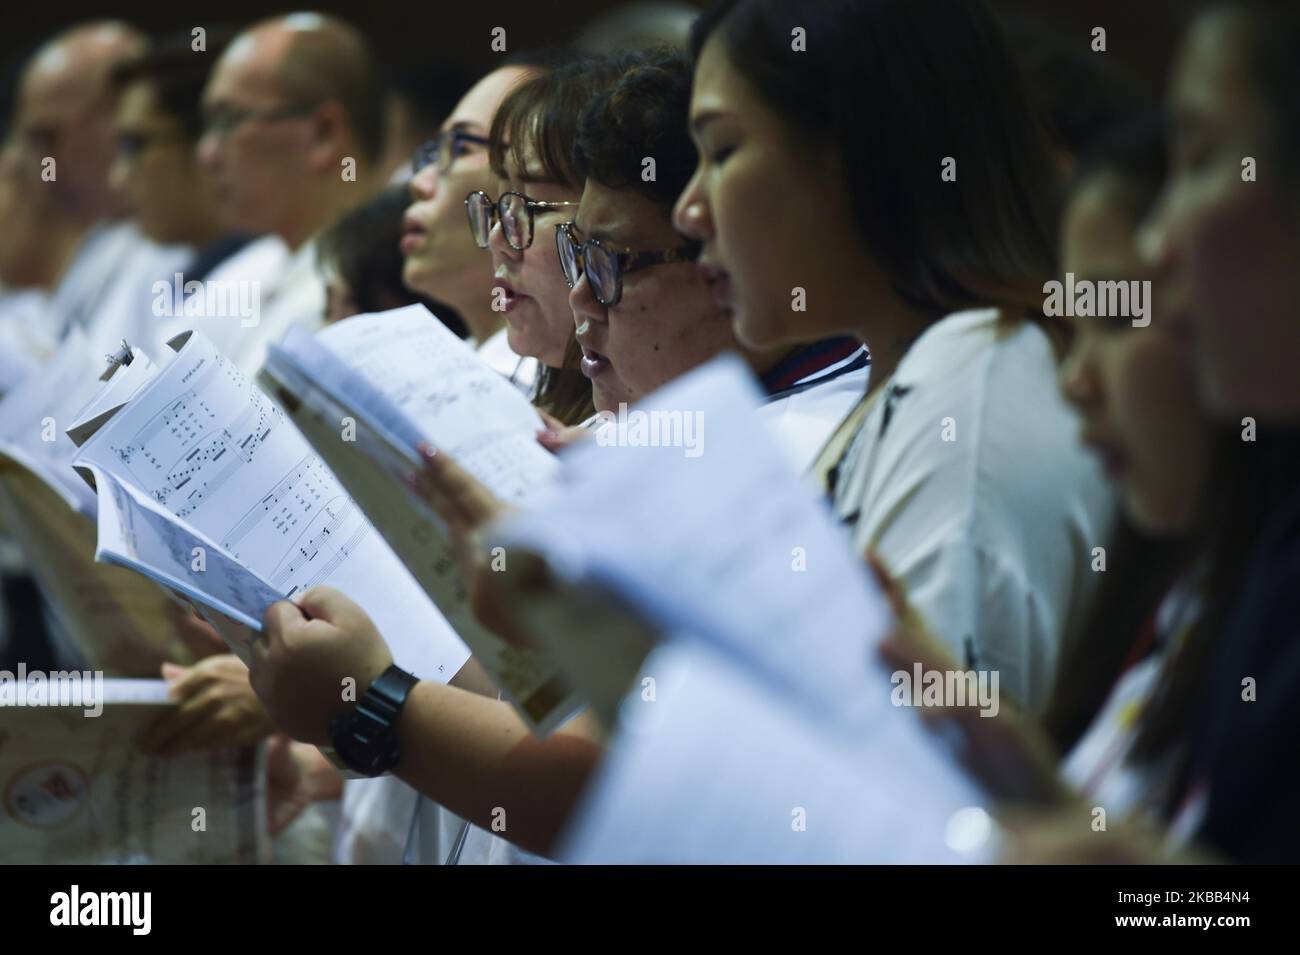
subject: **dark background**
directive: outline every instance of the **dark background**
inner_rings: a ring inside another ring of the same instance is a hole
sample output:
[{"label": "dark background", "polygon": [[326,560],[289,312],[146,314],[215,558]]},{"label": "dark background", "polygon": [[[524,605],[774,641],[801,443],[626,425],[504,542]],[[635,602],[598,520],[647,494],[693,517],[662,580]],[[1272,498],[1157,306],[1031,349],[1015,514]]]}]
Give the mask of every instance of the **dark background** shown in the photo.
[{"label": "dark background", "polygon": [[[471,76],[485,72],[496,56],[489,48],[492,27],[505,27],[510,51],[567,42],[597,15],[627,4],[624,0],[321,0],[313,6],[306,0],[302,7],[338,14],[362,28],[371,37],[387,66],[401,71],[441,64],[461,69]],[[1087,47],[1093,26],[1106,27],[1109,56],[1152,93],[1161,91],[1174,45],[1193,6],[1188,0],[989,0],[997,12],[1023,12],[1045,21]],[[82,20],[112,16],[125,19],[153,34],[223,23],[237,26],[277,13],[286,12],[286,8],[254,0],[202,0],[196,3],[122,2],[96,3],[73,0],[18,6],[18,0],[11,0],[0,17],[0,71],[9,78],[22,58],[53,32]]]}]

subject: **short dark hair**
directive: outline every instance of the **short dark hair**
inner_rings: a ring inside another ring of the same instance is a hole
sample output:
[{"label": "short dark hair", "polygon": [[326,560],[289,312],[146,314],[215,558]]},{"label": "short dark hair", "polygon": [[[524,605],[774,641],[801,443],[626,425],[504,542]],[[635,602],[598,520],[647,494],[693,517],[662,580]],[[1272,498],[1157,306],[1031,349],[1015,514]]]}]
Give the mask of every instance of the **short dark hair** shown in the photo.
[{"label": "short dark hair", "polygon": [[491,168],[503,179],[507,158],[523,169],[530,145],[541,167],[539,173],[549,179],[581,189],[583,178],[574,169],[573,152],[579,113],[591,97],[616,79],[610,60],[587,54],[569,53],[550,59],[551,66],[538,75],[514,87],[501,103],[491,124],[489,153]]},{"label": "short dark hair", "polygon": [[201,104],[203,90],[212,66],[232,37],[234,31],[224,26],[210,26],[206,28],[205,49],[197,52],[192,46],[192,35],[187,32],[168,35],[151,42],[144,53],[118,64],[110,73],[110,82],[115,92],[119,93],[132,83],[143,82],[150,84],[155,93],[159,108],[178,122],[183,135],[191,141],[198,141],[203,129]]},{"label": "short dark hair", "polygon": [[323,232],[317,246],[318,261],[323,265],[332,266],[347,285],[361,313],[375,312],[399,305],[424,304],[450,329],[461,338],[466,338],[468,331],[462,319],[453,309],[409,289],[402,281],[403,260],[399,246],[402,219],[411,199],[405,186],[388,187],[370,201],[347,211]]},{"label": "short dark hair", "polygon": [[[963,308],[993,305],[1014,307],[1018,314],[1042,313],[1042,284],[1056,274],[1056,226],[1061,189],[1047,136],[1033,110],[1000,28],[979,0],[828,0],[795,6],[781,0],[721,0],[700,16],[691,35],[694,56],[716,36],[734,66],[792,131],[792,140],[828,144],[839,152],[845,191],[854,208],[866,249],[885,271],[897,296],[914,308],[936,317]],[[960,165],[955,181],[940,181],[941,162],[950,156]],[[802,49],[793,49],[792,30],[804,29]]]},{"label": "short dark hair", "polygon": [[[690,62],[680,51],[667,47],[619,55],[611,60],[618,79],[588,102],[578,119],[573,163],[581,176],[591,178],[611,189],[631,188],[664,207],[671,207],[692,177],[698,156],[687,130],[691,83]],[[655,160],[655,177],[648,182],[643,178],[643,161],[647,156]]]}]

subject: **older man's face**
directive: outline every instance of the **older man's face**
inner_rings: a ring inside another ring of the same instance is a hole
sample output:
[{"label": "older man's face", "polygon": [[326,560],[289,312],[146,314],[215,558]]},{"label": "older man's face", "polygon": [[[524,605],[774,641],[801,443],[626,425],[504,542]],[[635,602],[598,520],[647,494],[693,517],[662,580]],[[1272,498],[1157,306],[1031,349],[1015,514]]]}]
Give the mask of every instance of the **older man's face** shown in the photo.
[{"label": "older man's face", "polygon": [[59,207],[88,222],[111,215],[116,211],[107,182],[108,168],[114,156],[113,101],[107,85],[107,65],[82,63],[67,49],[55,48],[38,58],[24,78],[19,95],[14,145],[18,151],[16,159],[20,179],[50,190]]},{"label": "older man's face", "polygon": [[230,228],[253,232],[277,232],[282,227],[286,198],[300,191],[306,171],[306,154],[310,140],[310,117],[300,109],[311,104],[290,103],[279,93],[275,75],[287,45],[277,37],[246,35],[235,42],[216,65],[205,90],[203,104],[207,128],[199,144],[199,159],[213,180],[218,207]]}]

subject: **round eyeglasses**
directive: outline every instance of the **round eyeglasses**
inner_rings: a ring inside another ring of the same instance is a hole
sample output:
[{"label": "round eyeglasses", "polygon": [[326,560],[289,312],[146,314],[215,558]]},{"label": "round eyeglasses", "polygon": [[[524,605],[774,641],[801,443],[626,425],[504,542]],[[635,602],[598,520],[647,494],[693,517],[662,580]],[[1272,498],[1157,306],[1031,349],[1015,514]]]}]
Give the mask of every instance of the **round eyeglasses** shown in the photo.
[{"label": "round eyeglasses", "polygon": [[504,237],[513,250],[522,251],[530,247],[534,237],[535,215],[540,212],[546,212],[579,205],[577,201],[563,201],[555,202],[536,200],[514,191],[506,192],[495,202],[483,191],[478,190],[468,194],[465,201],[470,228],[476,243],[482,249],[487,249],[494,218],[500,221]]},{"label": "round eyeglasses", "polygon": [[570,288],[575,288],[585,272],[588,282],[597,301],[607,307],[618,304],[622,294],[622,276],[627,273],[653,266],[696,261],[701,249],[701,243],[692,240],[676,248],[661,250],[616,252],[608,248],[598,239],[592,238],[580,243],[574,237],[575,223],[571,221],[556,225],[557,250],[566,280]]}]

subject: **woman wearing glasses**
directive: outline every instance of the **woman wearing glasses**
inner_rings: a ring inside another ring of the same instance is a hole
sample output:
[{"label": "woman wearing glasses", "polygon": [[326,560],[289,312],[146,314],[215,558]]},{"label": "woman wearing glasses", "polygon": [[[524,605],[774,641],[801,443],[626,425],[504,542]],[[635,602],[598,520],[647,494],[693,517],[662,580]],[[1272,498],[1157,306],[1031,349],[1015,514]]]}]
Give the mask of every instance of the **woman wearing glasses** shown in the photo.
[{"label": "woman wearing glasses", "polygon": [[403,216],[399,245],[404,261],[402,277],[407,286],[433,300],[445,302],[454,308],[468,327],[470,340],[479,347],[482,358],[527,393],[532,387],[535,374],[534,363],[511,352],[502,332],[502,314],[493,308],[491,265],[466,232],[463,200],[468,192],[495,188],[487,151],[489,130],[498,107],[513,88],[544,69],[530,60],[518,60],[493,71],[477,82],[456,105],[437,136],[416,150],[410,184],[411,203]]},{"label": "woman wearing glasses", "polygon": [[577,425],[593,416],[590,387],[578,368],[580,353],[576,343],[564,276],[556,257],[552,237],[555,226],[576,214],[583,181],[573,168],[572,151],[577,114],[594,93],[615,79],[614,65],[585,55],[519,86],[508,96],[496,114],[489,137],[489,161],[501,190],[494,194],[477,189],[464,198],[471,234],[478,248],[490,250],[495,275],[490,295],[505,320],[505,335],[512,353],[536,359],[539,370],[533,403],[562,426]]}]

